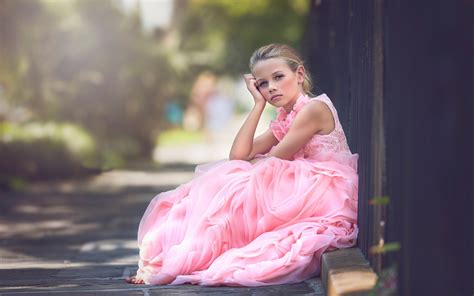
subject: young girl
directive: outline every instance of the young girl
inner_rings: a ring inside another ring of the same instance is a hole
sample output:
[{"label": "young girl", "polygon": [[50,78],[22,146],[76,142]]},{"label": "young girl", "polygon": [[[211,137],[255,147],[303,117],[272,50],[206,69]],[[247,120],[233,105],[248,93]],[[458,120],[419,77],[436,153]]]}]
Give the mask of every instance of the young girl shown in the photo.
[{"label": "young girl", "polygon": [[[347,248],[355,245],[358,232],[357,223],[358,176],[357,171],[358,154],[351,154],[334,105],[325,93],[310,99],[311,81],[300,58],[291,47],[280,44],[270,44],[255,51],[250,60],[251,73],[243,76],[254,101],[254,106],[234,140],[229,159],[197,166],[195,178],[171,191],[160,193],[152,200],[143,216],[138,229],[139,268],[136,276],[127,279],[129,283],[164,284],[176,285],[186,283],[205,285],[256,286],[299,282],[320,274],[321,256],[323,252],[338,248]],[[277,108],[278,114],[266,132],[254,139],[254,132],[267,102]]]}]

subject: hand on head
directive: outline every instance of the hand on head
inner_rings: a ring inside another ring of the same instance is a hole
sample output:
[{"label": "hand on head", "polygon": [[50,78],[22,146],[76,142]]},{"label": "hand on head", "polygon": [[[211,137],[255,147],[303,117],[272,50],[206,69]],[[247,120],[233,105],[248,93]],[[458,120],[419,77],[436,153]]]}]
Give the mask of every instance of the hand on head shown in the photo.
[{"label": "hand on head", "polygon": [[266,101],[258,89],[257,85],[256,80],[253,74],[249,73],[250,74],[244,74],[244,79],[246,83],[247,88],[253,96],[255,104],[264,104],[267,102]]}]

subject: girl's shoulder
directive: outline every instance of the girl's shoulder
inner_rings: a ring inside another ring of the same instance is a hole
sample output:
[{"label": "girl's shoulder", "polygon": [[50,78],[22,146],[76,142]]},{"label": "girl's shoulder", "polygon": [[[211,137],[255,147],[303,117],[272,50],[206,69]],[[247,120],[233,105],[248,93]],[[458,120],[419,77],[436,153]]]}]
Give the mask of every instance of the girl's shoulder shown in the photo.
[{"label": "girl's shoulder", "polygon": [[310,122],[317,123],[326,133],[326,131],[334,130],[337,124],[336,118],[334,115],[330,106],[326,101],[318,99],[311,98],[301,109],[296,116],[295,119],[296,120],[309,123]]},{"label": "girl's shoulder", "polygon": [[321,100],[314,98],[310,98],[310,100],[303,106],[302,107],[298,113],[298,115],[303,116],[322,117],[320,116],[325,117],[328,115],[332,115],[332,111],[327,103]]}]

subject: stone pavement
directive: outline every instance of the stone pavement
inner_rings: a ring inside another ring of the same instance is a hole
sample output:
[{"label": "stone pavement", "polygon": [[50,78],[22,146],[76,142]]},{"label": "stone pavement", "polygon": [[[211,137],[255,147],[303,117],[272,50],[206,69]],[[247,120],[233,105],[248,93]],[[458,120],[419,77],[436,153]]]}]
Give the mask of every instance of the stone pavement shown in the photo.
[{"label": "stone pavement", "polygon": [[31,186],[26,192],[0,193],[0,296],[21,295],[192,295],[198,294],[211,295],[325,295],[320,278],[315,278],[296,284],[250,288],[240,287],[205,287],[193,285],[167,286],[129,285],[122,278],[135,273],[137,260],[136,232],[140,218],[149,202],[158,192],[169,190],[193,177],[194,164],[167,164],[160,168],[134,169],[108,172],[83,180],[44,183]]}]

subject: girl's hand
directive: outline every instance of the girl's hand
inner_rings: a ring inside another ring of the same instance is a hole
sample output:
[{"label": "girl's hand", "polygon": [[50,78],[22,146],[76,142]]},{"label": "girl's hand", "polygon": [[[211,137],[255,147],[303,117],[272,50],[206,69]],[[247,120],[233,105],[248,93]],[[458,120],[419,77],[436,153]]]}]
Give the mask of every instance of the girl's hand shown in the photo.
[{"label": "girl's hand", "polygon": [[264,159],[266,157],[259,156],[261,157],[256,157],[248,161],[253,164],[254,164]]},{"label": "girl's hand", "polygon": [[267,102],[266,101],[260,92],[257,87],[256,80],[253,74],[244,74],[244,78],[248,89],[252,95],[254,99],[255,104],[264,104]]},{"label": "girl's hand", "polygon": [[255,158],[248,161],[252,164],[254,164],[261,160],[262,159],[256,158]]}]

